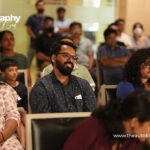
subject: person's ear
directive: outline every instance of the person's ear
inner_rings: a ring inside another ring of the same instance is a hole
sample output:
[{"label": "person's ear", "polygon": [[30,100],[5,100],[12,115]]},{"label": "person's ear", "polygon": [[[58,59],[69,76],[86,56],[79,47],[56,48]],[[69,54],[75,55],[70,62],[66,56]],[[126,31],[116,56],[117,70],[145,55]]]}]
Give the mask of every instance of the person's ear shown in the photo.
[{"label": "person's ear", "polygon": [[51,62],[54,63],[56,62],[56,55],[53,54],[50,59],[51,59]]},{"label": "person's ear", "polygon": [[139,122],[138,118],[134,117],[136,118],[132,118],[130,121],[130,130],[134,132],[135,132],[135,131],[138,127],[139,126]]},{"label": "person's ear", "polygon": [[5,75],[6,74],[2,71],[0,71],[0,76],[4,77]]}]

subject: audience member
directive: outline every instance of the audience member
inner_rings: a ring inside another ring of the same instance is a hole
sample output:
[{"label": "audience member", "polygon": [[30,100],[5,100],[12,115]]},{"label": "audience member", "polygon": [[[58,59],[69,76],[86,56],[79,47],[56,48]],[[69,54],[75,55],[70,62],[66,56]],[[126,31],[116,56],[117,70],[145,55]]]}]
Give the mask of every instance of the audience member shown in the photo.
[{"label": "audience member", "polygon": [[117,41],[123,42],[126,46],[128,48],[130,48],[132,44],[131,45],[131,41],[130,36],[125,33],[124,34],[125,24],[125,20],[123,19],[119,19],[115,21],[116,27],[117,25],[117,30],[118,36],[117,37]]},{"label": "audience member", "polygon": [[131,48],[135,50],[135,51],[143,48],[149,48],[150,46],[150,41],[148,37],[144,35],[144,29],[142,24],[138,22],[139,23],[135,23],[133,26],[132,33],[133,31],[133,36],[131,37],[132,47]]},{"label": "audience member", "polygon": [[77,54],[79,59],[78,58],[78,63],[85,66],[86,67],[90,70],[92,69],[94,62],[94,54],[92,48],[92,42],[88,39],[85,37],[81,36],[82,34],[82,24],[78,22],[72,22],[70,25],[70,30],[71,38],[76,45],[78,46],[77,50]]},{"label": "audience member", "polygon": [[142,90],[139,92],[135,92],[128,96],[122,103],[112,102],[111,102],[103,108],[100,108],[95,111],[94,112],[91,117],[79,124],[70,136],[64,145],[63,150],[92,150],[90,149],[97,150],[140,150],[141,146],[140,147],[140,142],[143,143],[149,143],[149,137],[145,136],[150,134],[150,129],[149,131],[150,125],[150,92],[149,92]]},{"label": "audience member", "polygon": [[19,142],[17,137],[15,133],[19,124],[20,120],[20,116],[16,106],[17,103],[16,102],[18,98],[18,96],[14,90],[9,86],[6,84],[1,82],[0,85],[0,104],[1,102],[0,108],[1,112],[0,119],[0,149],[3,150],[11,149],[14,150],[22,150],[24,149],[20,142]]},{"label": "audience member", "polygon": [[28,108],[28,103],[26,102],[28,102],[27,98],[28,100],[27,90],[26,86],[22,83],[18,81],[17,80],[18,72],[17,74],[18,69],[16,61],[12,59],[4,59],[4,60],[0,62],[0,71],[2,72],[2,76],[4,77],[5,82],[11,86],[17,93],[19,95],[17,103],[17,107],[23,107],[27,112]]},{"label": "audience member", "polygon": [[[96,86],[95,82],[94,82],[90,73],[86,67],[77,63],[76,65],[75,63],[75,65],[72,72],[71,73],[71,74],[79,77],[88,81],[94,92]],[[47,75],[52,72],[53,68],[52,64],[49,65],[43,69],[42,73],[42,77],[43,76]]]},{"label": "audience member", "polygon": [[[116,30],[118,33],[118,29],[116,24],[114,23],[112,23],[108,25],[108,29],[109,28]],[[123,42],[119,41],[117,41],[117,44],[121,46],[125,46],[126,48],[126,46]],[[101,43],[104,44],[106,43]]]},{"label": "audience member", "polygon": [[45,67],[50,64],[50,56],[49,58],[50,52],[50,48],[53,43],[57,42],[57,40],[60,40],[61,36],[58,34],[56,34],[54,33],[53,18],[49,17],[45,17],[44,20],[44,22],[43,33],[37,37],[36,45],[37,55],[36,53],[38,68],[39,66],[39,68],[41,72],[44,68]]},{"label": "audience member", "polygon": [[65,17],[66,9],[62,7],[58,7],[60,8],[57,8],[57,18],[58,19],[54,20],[54,25],[56,32],[60,33],[60,35],[61,33],[63,37],[64,36],[68,35],[69,31],[69,26],[71,22],[71,20]]},{"label": "audience member", "polygon": [[124,66],[128,59],[128,53],[127,49],[123,46],[118,45],[117,42],[117,32],[114,30],[110,28],[109,28],[104,31],[105,44],[99,47],[97,55],[97,58],[102,67],[102,71],[103,79],[104,84],[117,84],[121,81],[123,80],[123,72]]},{"label": "audience member", "polygon": [[30,71],[28,67],[27,58],[23,55],[19,53],[15,52],[14,51],[15,41],[14,36],[12,32],[7,30],[5,30],[1,32],[0,35],[0,43],[2,50],[2,52],[0,54],[0,61],[2,61],[4,59],[9,58],[13,59],[17,62],[18,66],[18,69],[27,69],[28,79],[28,86],[31,86],[32,82],[31,84],[31,78]]},{"label": "audience member", "polygon": [[117,97],[121,99],[123,99],[127,96],[132,92],[136,90],[143,89],[148,90],[149,92],[150,88],[150,49],[143,49],[134,53],[130,58],[125,67],[125,77],[124,81],[120,82],[117,88]]},{"label": "audience member", "polygon": [[28,59],[29,67],[31,66],[32,60],[36,53],[35,43],[36,41],[37,36],[42,33],[43,23],[44,19],[46,16],[44,14],[45,9],[45,5],[43,1],[44,0],[38,0],[35,4],[36,9],[37,13],[30,16],[29,17],[26,22],[27,32],[30,37],[30,45],[28,51]]},{"label": "audience member", "polygon": [[63,39],[53,45],[50,56],[53,67],[53,71],[49,75],[45,76],[38,81],[34,86],[31,91],[30,96],[30,101],[31,109],[33,113],[39,113],[58,112],[73,112],[92,111],[96,106],[96,99],[91,87],[87,81],[73,75],[70,75],[73,69],[76,62],[77,62],[76,47],[73,42],[69,39]]}]

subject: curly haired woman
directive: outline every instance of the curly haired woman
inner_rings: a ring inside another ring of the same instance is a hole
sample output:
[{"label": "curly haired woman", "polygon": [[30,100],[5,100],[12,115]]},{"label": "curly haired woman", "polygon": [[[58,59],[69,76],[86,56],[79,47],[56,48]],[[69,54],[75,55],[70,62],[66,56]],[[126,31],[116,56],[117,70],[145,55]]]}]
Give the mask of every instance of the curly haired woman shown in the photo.
[{"label": "curly haired woman", "polygon": [[125,80],[119,83],[118,87],[117,88],[117,97],[121,99],[123,99],[127,97],[130,93],[136,90],[144,89],[150,91],[150,49],[141,49],[133,54],[128,61],[125,67]]}]

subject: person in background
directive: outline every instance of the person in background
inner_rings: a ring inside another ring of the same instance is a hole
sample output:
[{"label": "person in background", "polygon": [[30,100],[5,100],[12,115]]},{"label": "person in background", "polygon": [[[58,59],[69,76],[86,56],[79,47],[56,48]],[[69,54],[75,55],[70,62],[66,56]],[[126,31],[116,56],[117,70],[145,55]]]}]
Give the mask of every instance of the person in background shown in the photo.
[{"label": "person in background", "polygon": [[19,113],[17,109],[17,102],[18,96],[14,89],[13,89],[8,85],[6,83],[0,82],[0,104],[1,102],[0,109],[1,113],[0,118],[0,149],[3,150],[11,149],[12,150],[24,150],[24,145],[22,146],[17,137],[16,133],[15,133],[20,124],[20,117]]},{"label": "person in background", "polygon": [[144,89],[150,91],[150,49],[142,49],[140,50],[135,52],[130,58],[125,66],[124,77],[124,81],[120,82],[117,88],[117,97],[122,100],[128,96],[131,93],[136,90]]},{"label": "person in background", "polygon": [[30,103],[31,109],[33,113],[39,113],[60,112],[85,112],[92,111],[96,106],[96,100],[95,96],[91,87],[87,81],[71,74],[76,63],[77,62],[76,47],[71,39],[67,38],[61,40],[54,44],[51,48],[51,54],[50,56],[51,62],[53,66],[53,71],[49,74],[40,79],[33,87],[30,94]]},{"label": "person in background", "polygon": [[117,19],[115,22],[115,23],[117,27],[117,41],[123,42],[126,46],[126,47],[130,49],[131,45],[132,45],[131,42],[130,36],[128,35],[124,32],[125,28],[125,20],[123,19]]},{"label": "person in background", "polygon": [[54,31],[53,18],[49,17],[45,17],[44,20],[43,33],[41,35],[37,36],[36,45],[36,50],[37,50],[36,54],[38,67],[41,72],[45,67],[51,63],[49,55],[50,55],[50,49],[53,43],[58,42],[56,41],[61,39],[61,35],[59,34],[54,33]]},{"label": "person in background", "polygon": [[44,13],[45,9],[45,5],[43,1],[44,0],[37,0],[37,2],[35,4],[36,9],[37,13],[30,16],[28,18],[26,22],[27,32],[30,38],[30,43],[29,48],[27,53],[28,57],[29,68],[31,66],[33,58],[36,54],[36,51],[35,44],[37,36],[42,33],[44,18],[47,16]]},{"label": "person in background", "polygon": [[142,144],[149,145],[150,143],[150,136],[145,136],[150,134],[150,98],[150,92],[142,90],[141,91],[137,91],[131,94],[121,103],[118,101],[110,101],[105,107],[97,108],[93,113],[91,117],[85,120],[76,127],[76,128],[69,137],[63,147],[62,150],[92,150],[90,149],[97,150],[145,150],[142,145]]},{"label": "person in background", "polygon": [[0,61],[1,61],[7,58],[13,59],[17,62],[18,68],[19,69],[25,69],[27,70],[28,82],[28,86],[31,86],[32,84],[30,70],[28,67],[27,58],[22,54],[18,53],[14,51],[15,41],[15,40],[14,36],[12,32],[7,30],[5,30],[1,32],[0,35],[0,43],[2,50],[2,52],[0,54]]},{"label": "person in background", "polygon": [[123,46],[118,45],[117,42],[117,34],[116,30],[110,29],[112,28],[107,28],[104,32],[105,44],[99,47],[97,54],[97,58],[102,70],[103,79],[103,83],[106,84],[117,84],[121,81],[123,80],[123,73],[124,67],[128,59],[129,55],[127,49]]},{"label": "person in background", "polygon": [[82,24],[79,22],[72,22],[70,25],[69,29],[70,31],[71,38],[73,41],[78,47],[77,49],[78,61],[79,64],[83,65],[89,69],[89,71],[91,71],[93,67],[94,63],[94,53],[92,47],[92,43],[89,38],[88,40],[86,37],[82,36]]},{"label": "person in background", "polygon": [[[110,28],[117,31],[118,33],[118,29],[116,23],[112,22],[114,23],[109,24],[108,27],[109,28]],[[119,41],[117,41],[117,43],[118,45],[126,47],[126,46],[123,42]],[[101,43],[104,44],[106,43]]]},{"label": "person in background", "polygon": [[71,22],[71,20],[65,17],[66,9],[62,7],[58,7],[60,8],[57,8],[57,18],[58,19],[54,20],[54,24],[55,32],[59,33],[63,36],[68,36],[69,30],[69,26]]},{"label": "person in background", "polygon": [[135,50],[133,51],[136,51],[143,48],[149,48],[150,46],[150,41],[148,37],[144,35],[144,28],[142,24],[138,22],[134,24],[132,29],[133,35],[131,38],[132,46],[131,48]]}]

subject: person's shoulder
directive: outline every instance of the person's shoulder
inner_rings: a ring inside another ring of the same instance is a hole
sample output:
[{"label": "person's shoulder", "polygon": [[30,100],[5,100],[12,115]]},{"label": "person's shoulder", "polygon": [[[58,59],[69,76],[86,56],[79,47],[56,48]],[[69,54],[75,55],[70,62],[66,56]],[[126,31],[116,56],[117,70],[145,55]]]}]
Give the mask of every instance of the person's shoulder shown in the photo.
[{"label": "person's shoulder", "polygon": [[2,81],[0,81],[0,91],[5,91],[5,93],[10,92],[14,93],[15,91],[11,86],[6,83]]},{"label": "person's shoulder", "polygon": [[36,14],[31,14],[33,15],[30,15],[27,19],[26,25],[28,25],[36,18]]},{"label": "person's shoulder", "polygon": [[103,44],[100,46],[99,47],[98,51],[101,52],[106,52],[110,49],[108,49],[108,45],[107,44]]},{"label": "person's shoulder", "polygon": [[71,75],[72,79],[79,81],[81,83],[85,83],[88,82],[84,79],[75,75]]},{"label": "person's shoulder", "polygon": [[130,37],[127,33],[123,32],[121,36],[125,38],[131,39],[130,38]]},{"label": "person's shoulder", "polygon": [[20,82],[19,81],[18,87],[20,87],[24,89],[28,89],[27,88],[24,83]]},{"label": "person's shoulder", "polygon": [[52,77],[51,73],[49,74],[48,74],[42,77],[35,83],[34,87],[39,86],[47,86],[47,85],[52,83],[50,83],[51,81],[51,77]]},{"label": "person's shoulder", "polygon": [[0,86],[6,86],[6,83],[4,81],[0,81]]},{"label": "person's shoulder", "polygon": [[83,42],[92,43],[90,39],[84,36],[81,37],[81,42]]},{"label": "person's shoulder", "polygon": [[26,57],[26,56],[20,53],[16,52],[15,55],[17,57],[27,58]]},{"label": "person's shoulder", "polygon": [[78,83],[84,87],[89,85],[90,87],[90,85],[87,80],[84,79],[80,77],[73,75],[71,75],[71,76],[73,80],[78,82]]},{"label": "person's shoulder", "polygon": [[[80,129],[83,130],[88,131],[90,134],[90,131],[92,135],[93,134],[96,132],[97,134],[97,131],[102,130],[103,130],[102,127],[101,122],[95,117],[92,116],[88,118],[83,121],[76,126],[76,127],[79,131]],[[94,131],[93,129],[94,127]]]},{"label": "person's shoulder", "polygon": [[36,18],[36,14],[33,14],[29,16],[28,19],[32,19]]},{"label": "person's shoulder", "polygon": [[133,87],[133,84],[131,82],[127,81],[121,81],[118,85],[118,87]]}]

